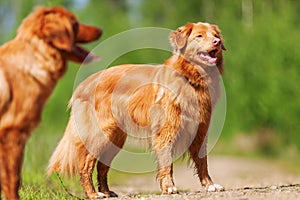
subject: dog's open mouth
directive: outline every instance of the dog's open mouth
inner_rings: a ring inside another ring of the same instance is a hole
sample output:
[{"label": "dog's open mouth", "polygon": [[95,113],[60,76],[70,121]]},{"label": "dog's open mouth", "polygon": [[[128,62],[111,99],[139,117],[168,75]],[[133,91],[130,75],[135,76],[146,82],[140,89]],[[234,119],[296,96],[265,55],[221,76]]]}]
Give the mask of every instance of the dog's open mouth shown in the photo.
[{"label": "dog's open mouth", "polygon": [[73,54],[73,61],[76,61],[83,64],[87,64],[91,62],[92,61],[98,61],[101,59],[100,58],[87,50],[79,46],[78,43],[87,43],[92,42],[100,38],[102,34],[102,29],[97,27],[86,25],[81,23],[76,25],[80,26],[78,27],[78,31],[79,31],[76,36],[75,43],[72,47],[71,52],[69,53]]},{"label": "dog's open mouth", "polygon": [[71,51],[63,51],[63,52],[67,59],[81,64],[87,64],[93,61],[99,61],[100,59],[99,57],[85,49],[75,44],[74,44],[71,49]]},{"label": "dog's open mouth", "polygon": [[100,58],[91,52],[90,52],[87,50],[77,45],[76,46],[74,45],[72,50],[73,50],[72,54],[73,52],[81,62],[84,62],[84,64],[87,64],[91,62],[92,61],[99,61],[100,59]]},{"label": "dog's open mouth", "polygon": [[212,50],[208,52],[202,52],[198,53],[199,56],[201,60],[205,61],[211,64],[215,64],[217,63],[217,59],[216,54],[218,50],[217,49],[213,49],[215,50]]}]

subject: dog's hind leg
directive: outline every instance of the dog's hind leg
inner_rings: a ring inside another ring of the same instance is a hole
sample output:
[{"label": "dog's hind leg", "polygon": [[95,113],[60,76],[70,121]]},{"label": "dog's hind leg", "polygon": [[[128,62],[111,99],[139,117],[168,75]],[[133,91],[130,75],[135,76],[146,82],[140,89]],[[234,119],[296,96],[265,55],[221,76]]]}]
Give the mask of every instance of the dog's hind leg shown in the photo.
[{"label": "dog's hind leg", "polygon": [[88,199],[92,199],[103,198],[104,196],[104,194],[96,192],[93,183],[92,176],[96,161],[96,157],[95,159],[91,154],[87,154],[84,158],[80,160],[80,180],[81,184],[84,189],[85,193],[88,198]]},{"label": "dog's hind leg", "polygon": [[107,175],[110,168],[111,163],[114,158],[124,145],[126,138],[126,134],[120,131],[117,132],[119,133],[110,134],[118,137],[112,137],[113,141],[110,141],[110,143],[106,149],[101,154],[101,155],[98,160],[97,167],[98,176],[97,174],[98,185],[98,188],[99,192],[103,193],[108,197],[118,197],[118,195],[114,192],[109,190],[108,184],[107,181]]},{"label": "dog's hind leg", "polygon": [[21,182],[21,171],[23,160],[24,150],[28,134],[25,132],[13,129],[2,131],[0,133],[0,164],[1,186],[4,193],[6,199],[13,200],[19,200],[20,198],[18,192]]},{"label": "dog's hind leg", "polygon": [[114,192],[109,190],[108,184],[107,181],[107,176],[110,166],[108,166],[100,161],[98,161],[97,166],[98,175],[97,173],[98,187],[98,191],[102,193],[107,197],[118,197],[118,195]]},{"label": "dog's hind leg", "polygon": [[110,191],[108,185],[107,180],[107,176],[110,166],[105,165],[107,164],[101,163],[103,162],[99,160],[97,163],[97,175],[98,187],[98,191],[104,193],[108,193]]}]

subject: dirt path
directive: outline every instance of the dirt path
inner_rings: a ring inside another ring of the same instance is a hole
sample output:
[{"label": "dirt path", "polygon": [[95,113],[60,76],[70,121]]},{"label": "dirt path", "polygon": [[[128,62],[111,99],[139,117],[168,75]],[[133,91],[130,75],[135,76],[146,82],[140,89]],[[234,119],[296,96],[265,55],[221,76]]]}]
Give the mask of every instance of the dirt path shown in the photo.
[{"label": "dirt path", "polygon": [[254,199],[269,200],[295,200],[300,199],[300,173],[292,173],[278,165],[277,163],[269,161],[240,159],[228,157],[210,157],[209,162],[210,174],[215,182],[223,185],[227,189],[223,192],[207,192],[200,186],[199,182],[195,176],[193,176],[194,172],[193,170],[185,165],[175,166],[174,173],[175,184],[180,191],[180,194],[172,195],[159,195],[159,190],[158,185],[155,179],[155,173],[136,176],[128,180],[126,185],[112,187],[112,189],[119,193],[119,199],[128,200],[152,200],[156,199],[169,200],[179,199],[186,200],[206,199],[207,200],[250,200]]}]

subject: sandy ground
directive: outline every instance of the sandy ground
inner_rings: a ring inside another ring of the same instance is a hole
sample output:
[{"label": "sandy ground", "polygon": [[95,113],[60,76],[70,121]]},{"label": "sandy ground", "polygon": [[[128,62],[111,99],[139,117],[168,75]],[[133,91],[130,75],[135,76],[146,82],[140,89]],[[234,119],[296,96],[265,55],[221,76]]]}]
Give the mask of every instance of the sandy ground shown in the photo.
[{"label": "sandy ground", "polygon": [[169,200],[177,199],[188,200],[204,199],[209,200],[250,200],[254,199],[271,200],[295,200],[300,199],[300,173],[291,172],[276,163],[276,162],[260,160],[250,160],[238,158],[226,157],[209,157],[209,169],[211,176],[215,182],[224,186],[226,191],[220,192],[206,192],[200,185],[198,180],[194,174],[194,170],[186,165],[185,164],[174,167],[174,175],[175,183],[180,192],[179,194],[171,195],[160,195],[158,184],[155,179],[155,173],[147,174],[142,174],[133,178],[128,179],[126,185],[114,186],[110,188],[119,194],[119,198],[113,198],[115,199],[134,200],[138,199],[143,200],[152,200],[156,199]]}]

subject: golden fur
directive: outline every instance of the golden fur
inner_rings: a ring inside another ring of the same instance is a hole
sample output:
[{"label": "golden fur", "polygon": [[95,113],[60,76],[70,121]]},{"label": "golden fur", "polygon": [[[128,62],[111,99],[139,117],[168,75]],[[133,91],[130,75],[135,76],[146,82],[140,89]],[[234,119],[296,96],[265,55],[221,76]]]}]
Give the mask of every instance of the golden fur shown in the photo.
[{"label": "golden fur", "polygon": [[90,55],[88,57],[89,52],[76,45],[79,42],[90,42],[98,39],[101,35],[101,29],[79,23],[73,14],[69,11],[61,7],[47,8],[39,7],[27,17],[23,21],[18,29],[16,37],[12,40],[0,47],[0,135],[0,185],[6,199],[13,200],[19,199],[18,191],[20,184],[20,176],[23,159],[24,150],[26,142],[32,130],[37,126],[41,119],[41,115],[44,104],[52,92],[58,80],[62,77],[66,70],[66,61],[71,60],[80,63],[91,61],[97,57]]},{"label": "golden fur", "polygon": [[[206,146],[207,131],[209,127],[212,110],[220,94],[219,83],[219,77],[223,70],[223,60],[222,53],[225,49],[220,31],[217,26],[199,22],[200,23],[190,23],[177,29],[170,34],[170,42],[174,49],[173,56],[160,65],[135,65],[131,64],[112,67],[90,76],[77,87],[70,102],[72,109],[71,115],[64,135],[51,158],[48,169],[50,175],[53,171],[69,175],[81,174],[81,183],[88,198],[99,198],[103,196],[113,197],[118,195],[108,189],[107,180],[107,174],[112,160],[122,147],[126,139],[128,133],[139,139],[146,140],[151,143],[158,162],[158,178],[162,192],[168,194],[177,193],[177,189],[174,185],[172,174],[172,166],[173,158],[188,152],[194,162],[197,173],[202,184],[212,191],[224,189],[220,185],[214,184],[209,176],[207,167]],[[92,172],[97,163],[99,191],[97,194],[92,181]]]}]

